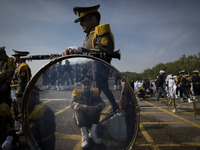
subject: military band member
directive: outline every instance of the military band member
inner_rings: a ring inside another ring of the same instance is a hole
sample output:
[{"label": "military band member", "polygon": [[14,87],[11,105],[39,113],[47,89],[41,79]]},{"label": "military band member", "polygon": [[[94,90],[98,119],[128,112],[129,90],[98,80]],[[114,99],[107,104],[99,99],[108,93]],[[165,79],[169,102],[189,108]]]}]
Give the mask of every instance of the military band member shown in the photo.
[{"label": "military band member", "polygon": [[[31,71],[28,65],[25,61],[25,60],[20,59],[21,56],[26,56],[30,53],[29,52],[23,51],[19,51],[13,50],[14,52],[14,54],[13,54],[16,65],[16,69],[13,77],[11,85],[12,93],[12,98],[14,101],[16,105],[14,106],[15,114],[15,120],[18,121],[18,118],[20,114],[21,110],[21,100],[27,84],[31,78]],[[20,131],[17,133],[20,134],[22,133],[22,128],[20,124]],[[18,124],[18,122],[15,122],[15,124]]]},{"label": "military band member", "polygon": [[15,135],[14,126],[14,122],[11,116],[11,110],[10,112],[11,104],[12,100],[10,96],[10,90],[11,92],[10,86],[11,80],[14,73],[15,67],[14,59],[8,57],[5,51],[5,47],[0,47],[0,149],[6,150],[10,150],[11,149],[11,145],[13,141],[13,139]]},{"label": "military band member", "polygon": [[192,101],[189,96],[186,88],[188,88],[186,86],[188,81],[187,80],[186,76],[184,75],[185,71],[183,70],[179,72],[178,84],[180,84],[180,96],[181,102],[184,102],[183,97],[183,93],[188,99],[188,103],[192,103]]},{"label": "military band member", "polygon": [[164,78],[165,71],[161,70],[160,71],[159,73],[161,74],[158,76],[158,81],[157,79],[158,85],[158,91],[156,99],[157,102],[159,102],[159,97],[161,93],[162,93],[165,99],[167,100],[167,98],[166,93],[164,88],[165,84],[165,76]]},{"label": "military band member", "polygon": [[74,117],[76,125],[80,128],[82,137],[82,147],[85,148],[89,146],[88,131],[90,132],[93,140],[96,144],[100,144],[101,142],[97,135],[96,131],[98,122],[99,122],[101,112],[105,106],[105,104],[104,102],[99,95],[99,92],[97,88],[92,88],[91,90],[92,77],[88,75],[84,76],[83,75],[80,79],[81,85],[81,89],[74,88],[72,95],[72,109],[74,109]]},{"label": "military band member", "polygon": [[143,84],[137,91],[137,95],[140,100],[144,100],[146,98],[146,94],[145,87]]},{"label": "military band member", "polygon": [[192,80],[191,78],[192,82],[194,93],[195,96],[200,95],[200,80],[199,71],[198,70],[194,70],[193,73]]},{"label": "military band member", "polygon": [[[70,48],[65,50],[62,54],[63,56],[71,54],[75,54],[79,52],[83,52],[87,51],[92,52],[113,52],[114,50],[114,38],[110,28],[110,24],[100,24],[100,22],[101,16],[97,9],[101,6],[99,5],[95,5],[97,6],[85,7],[74,7],[73,9],[74,13],[79,17],[73,22],[77,23],[80,22],[80,25],[85,33],[86,33],[86,37],[83,44],[82,48],[74,49]],[[113,111],[115,111],[119,108],[111,91],[108,86],[108,73],[109,75],[108,69],[106,69],[103,65],[96,61],[95,60],[93,67],[93,77],[96,84],[100,91],[101,92],[102,90],[110,102],[113,108]],[[111,62],[111,58],[105,58],[104,60],[108,62],[109,63]],[[100,75],[103,74],[102,76]]]},{"label": "military band member", "polygon": [[32,90],[29,97],[28,109],[29,113],[28,118],[29,120],[30,130],[35,139],[42,150],[54,150],[55,148],[55,127],[56,129],[55,116],[53,110],[48,106],[40,101],[40,93],[44,92],[41,90],[36,86],[35,85],[32,89]]}]

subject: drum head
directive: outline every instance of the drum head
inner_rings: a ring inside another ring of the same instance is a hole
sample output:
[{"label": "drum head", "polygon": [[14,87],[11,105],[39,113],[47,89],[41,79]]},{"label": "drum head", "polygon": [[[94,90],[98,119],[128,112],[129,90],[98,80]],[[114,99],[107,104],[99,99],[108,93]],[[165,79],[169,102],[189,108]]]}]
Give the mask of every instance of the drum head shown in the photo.
[{"label": "drum head", "polygon": [[[96,135],[100,140],[102,144],[96,144],[90,136],[89,139],[89,149],[112,149],[116,150],[125,149],[132,149],[137,137],[139,122],[139,108],[133,91],[129,84],[121,73],[111,65],[97,58],[90,56],[71,55],[69,56],[63,57],[53,60],[39,70],[31,80],[27,86],[23,96],[22,112],[23,114],[23,130],[28,144],[31,149],[54,150],[59,150],[82,149],[81,142],[82,137],[80,127],[81,121],[77,124],[73,105],[74,95],[78,100],[83,94],[83,83],[80,77],[89,76],[92,78],[90,93],[92,91],[93,97],[101,99],[105,105],[99,116],[96,117],[97,121]],[[120,92],[125,85],[126,87],[126,92]],[[92,129],[88,125],[88,135]],[[89,120],[86,124],[92,123],[94,121]],[[121,109],[116,110],[119,105]]]}]

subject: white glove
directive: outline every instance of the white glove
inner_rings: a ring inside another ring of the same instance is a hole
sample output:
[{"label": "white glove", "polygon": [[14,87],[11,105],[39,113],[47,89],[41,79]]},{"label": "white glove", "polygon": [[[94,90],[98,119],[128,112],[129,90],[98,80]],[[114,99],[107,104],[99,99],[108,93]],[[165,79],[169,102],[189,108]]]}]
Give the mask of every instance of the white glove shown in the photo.
[{"label": "white glove", "polygon": [[81,53],[82,52],[82,48],[81,47],[71,46],[66,48],[68,49],[77,50],[78,53]]},{"label": "white glove", "polygon": [[11,150],[11,145],[13,138],[12,136],[7,136],[7,137],[5,141],[2,145],[2,150]]}]

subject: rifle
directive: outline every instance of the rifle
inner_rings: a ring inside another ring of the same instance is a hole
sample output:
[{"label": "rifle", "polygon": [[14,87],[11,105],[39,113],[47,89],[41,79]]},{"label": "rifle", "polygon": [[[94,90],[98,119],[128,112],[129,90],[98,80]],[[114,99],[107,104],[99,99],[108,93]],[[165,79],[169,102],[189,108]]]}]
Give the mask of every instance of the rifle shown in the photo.
[{"label": "rifle", "polygon": [[[121,56],[120,50],[116,50],[118,51],[110,52],[102,52],[94,51],[96,52],[91,51],[93,52],[87,52],[89,51],[78,53],[79,54],[90,56],[92,56],[104,59],[105,58],[115,58],[120,60]],[[62,56],[61,54],[51,54],[49,55],[34,55],[27,57],[22,57],[19,59],[24,60],[44,60],[51,59],[55,59],[59,57],[63,57]]]}]

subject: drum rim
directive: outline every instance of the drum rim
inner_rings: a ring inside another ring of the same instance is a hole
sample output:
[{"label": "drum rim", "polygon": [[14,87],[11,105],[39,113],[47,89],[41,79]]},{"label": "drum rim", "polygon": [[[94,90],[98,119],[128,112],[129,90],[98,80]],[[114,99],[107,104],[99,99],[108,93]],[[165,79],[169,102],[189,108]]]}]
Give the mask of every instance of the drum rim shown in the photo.
[{"label": "drum rim", "polygon": [[74,55],[69,55],[57,58],[53,60],[52,60],[45,65],[41,67],[31,79],[28,83],[25,89],[22,99],[22,116],[23,122],[22,124],[25,138],[29,146],[32,150],[36,149],[40,149],[39,145],[38,144],[32,134],[30,130],[30,126],[28,120],[28,115],[27,117],[28,112],[27,107],[28,109],[28,99],[31,91],[33,87],[40,77],[44,72],[46,70],[51,66],[55,64],[60,61],[65,60],[72,58],[88,58],[92,60],[98,61],[104,64],[108,67],[114,70],[125,82],[128,87],[129,91],[130,91],[132,96],[133,96],[133,100],[135,105],[136,111],[136,122],[135,126],[134,135],[135,135],[130,142],[129,147],[128,145],[127,149],[132,149],[136,141],[136,140],[138,133],[140,121],[140,111],[138,103],[136,97],[132,88],[129,83],[122,74],[122,73],[113,66],[105,61],[99,58],[87,55],[73,54]]}]

